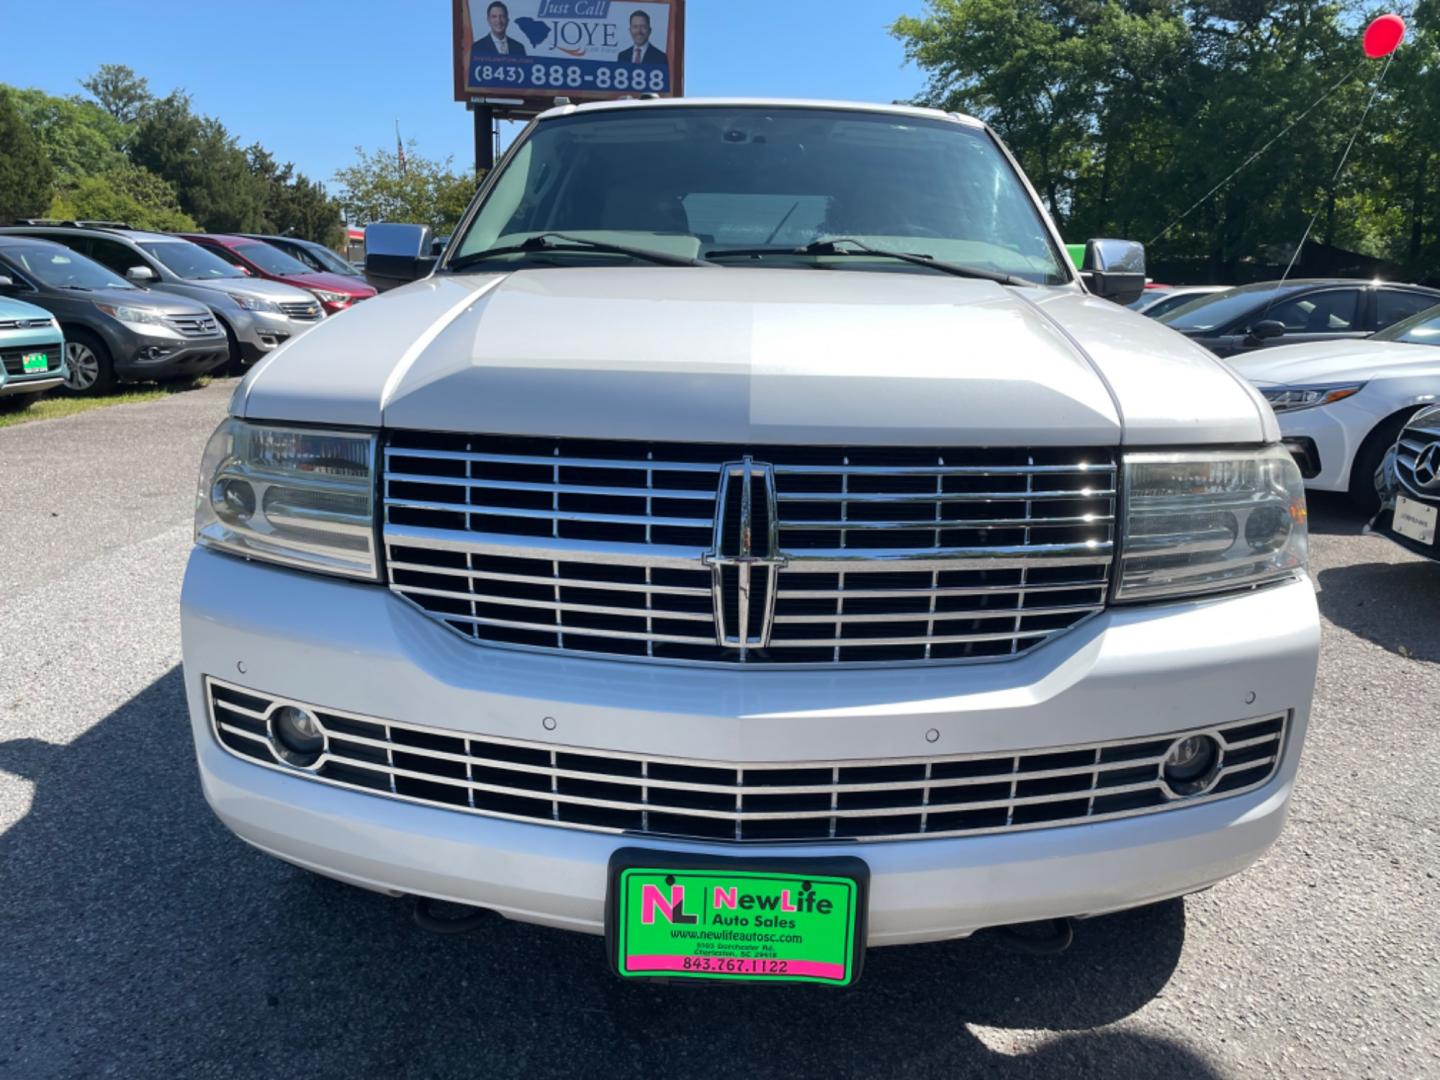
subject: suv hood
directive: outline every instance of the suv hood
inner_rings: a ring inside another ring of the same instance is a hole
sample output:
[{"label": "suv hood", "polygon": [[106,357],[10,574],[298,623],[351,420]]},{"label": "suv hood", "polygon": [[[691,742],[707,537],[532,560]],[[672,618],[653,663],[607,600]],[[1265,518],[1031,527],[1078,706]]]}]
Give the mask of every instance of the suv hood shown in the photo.
[{"label": "suv hood", "polygon": [[0,296],[0,320],[43,320],[48,323],[52,320],[51,312],[29,303],[5,296]]},{"label": "suv hood", "polygon": [[164,315],[212,315],[210,309],[202,303],[172,294],[140,289],[131,290],[112,288],[89,291],[55,290],[70,299],[150,309]]},{"label": "suv hood", "polygon": [[634,267],[519,271],[505,275],[439,275],[394,291],[323,323],[258,365],[237,391],[233,411],[253,418],[419,429],[709,442],[925,445],[1116,445],[1123,441],[1154,443],[1262,441],[1269,412],[1252,389],[1204,350],[1142,316],[1072,290],[1019,289],[937,275],[840,271]]},{"label": "suv hood", "polygon": [[251,277],[239,278],[185,279],[184,284],[221,292],[231,296],[243,296],[266,299],[281,302],[309,302],[315,299],[312,293],[298,287],[276,281]]},{"label": "suv hood", "polygon": [[1433,346],[1361,339],[1335,342],[1320,342],[1268,348],[1247,356],[1231,358],[1231,365],[1253,383],[1259,386],[1318,384],[1329,381],[1366,380],[1387,370],[1428,364],[1440,370],[1440,349]]}]

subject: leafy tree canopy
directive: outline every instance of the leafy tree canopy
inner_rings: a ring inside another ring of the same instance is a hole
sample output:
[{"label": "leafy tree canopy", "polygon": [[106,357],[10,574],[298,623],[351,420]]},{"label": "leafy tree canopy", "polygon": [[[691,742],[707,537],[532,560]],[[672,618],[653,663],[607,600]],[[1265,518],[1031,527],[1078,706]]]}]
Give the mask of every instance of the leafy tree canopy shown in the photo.
[{"label": "leafy tree canopy", "polygon": [[453,172],[451,157],[442,161],[425,158],[417,152],[413,140],[408,145],[403,164],[398,153],[380,149],[368,153],[363,147],[356,147],[356,162],[336,172],[335,180],[343,189],[341,201],[347,220],[362,224],[387,221],[427,224],[440,236],[453,231],[478,186],[471,172]]},{"label": "leafy tree canopy", "polygon": [[0,222],[42,214],[50,201],[53,179],[53,169],[41,145],[16,107],[8,88],[0,87]]}]

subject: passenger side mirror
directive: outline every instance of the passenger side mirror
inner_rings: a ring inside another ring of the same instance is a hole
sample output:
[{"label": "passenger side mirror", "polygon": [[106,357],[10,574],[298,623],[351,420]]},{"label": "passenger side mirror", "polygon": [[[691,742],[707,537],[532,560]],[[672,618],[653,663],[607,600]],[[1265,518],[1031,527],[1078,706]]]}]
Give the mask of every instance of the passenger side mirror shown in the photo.
[{"label": "passenger side mirror", "polygon": [[149,267],[141,265],[129,267],[125,274],[126,279],[135,284],[142,285],[158,280],[158,275]]},{"label": "passenger side mirror", "polygon": [[416,224],[378,223],[367,226],[365,230],[365,276],[368,282],[381,291],[425,277],[433,270],[436,260],[432,252],[432,237],[430,227]]},{"label": "passenger side mirror", "polygon": [[1092,239],[1086,243],[1081,272],[1082,278],[1091,292],[1123,306],[1132,303],[1142,296],[1146,282],[1144,245],[1138,242],[1118,239]]},{"label": "passenger side mirror", "polygon": [[16,282],[9,276],[4,274],[0,274],[0,290],[12,290],[16,288]]},{"label": "passenger side mirror", "polygon": [[1250,331],[1250,336],[1257,339],[1264,340],[1276,338],[1284,335],[1286,328],[1284,322],[1273,320],[1263,320],[1255,324]]}]

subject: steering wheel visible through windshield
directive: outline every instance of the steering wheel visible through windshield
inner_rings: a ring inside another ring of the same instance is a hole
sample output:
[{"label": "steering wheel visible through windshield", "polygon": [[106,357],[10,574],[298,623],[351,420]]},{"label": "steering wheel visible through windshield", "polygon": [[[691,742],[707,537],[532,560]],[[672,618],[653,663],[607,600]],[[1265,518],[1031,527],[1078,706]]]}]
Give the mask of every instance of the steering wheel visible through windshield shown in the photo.
[{"label": "steering wheel visible through windshield", "polygon": [[[676,106],[584,112],[539,122],[515,151],[455,248],[450,261],[471,266],[482,252],[513,248],[541,233],[720,262],[727,266],[784,266],[925,272],[923,265],[884,260],[883,251],[900,252],[1049,285],[1073,280],[1041,216],[1017,173],[988,133],[966,123],[876,111],[781,107]],[[486,270],[531,265],[643,264],[613,251],[532,247],[497,256]],[[852,241],[852,250],[800,250],[840,237]]]}]

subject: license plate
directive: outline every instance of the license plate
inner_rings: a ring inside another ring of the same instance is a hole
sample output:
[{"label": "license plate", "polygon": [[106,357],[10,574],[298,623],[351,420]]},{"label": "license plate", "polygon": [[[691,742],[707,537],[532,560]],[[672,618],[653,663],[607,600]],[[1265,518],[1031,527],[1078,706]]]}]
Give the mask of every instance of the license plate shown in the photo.
[{"label": "license plate", "polygon": [[1440,509],[1398,495],[1393,516],[1393,527],[1398,534],[1427,545],[1435,543],[1437,530],[1437,519],[1440,519]]},{"label": "license plate", "polygon": [[48,354],[43,352],[23,354],[21,358],[22,364],[22,373],[28,374],[48,371],[49,363]]},{"label": "license plate", "polygon": [[848,986],[858,979],[863,959],[869,868],[853,856],[809,860],[725,859],[621,848],[611,859],[606,924],[607,945],[612,965],[620,976],[632,979],[691,979],[807,983]]}]

